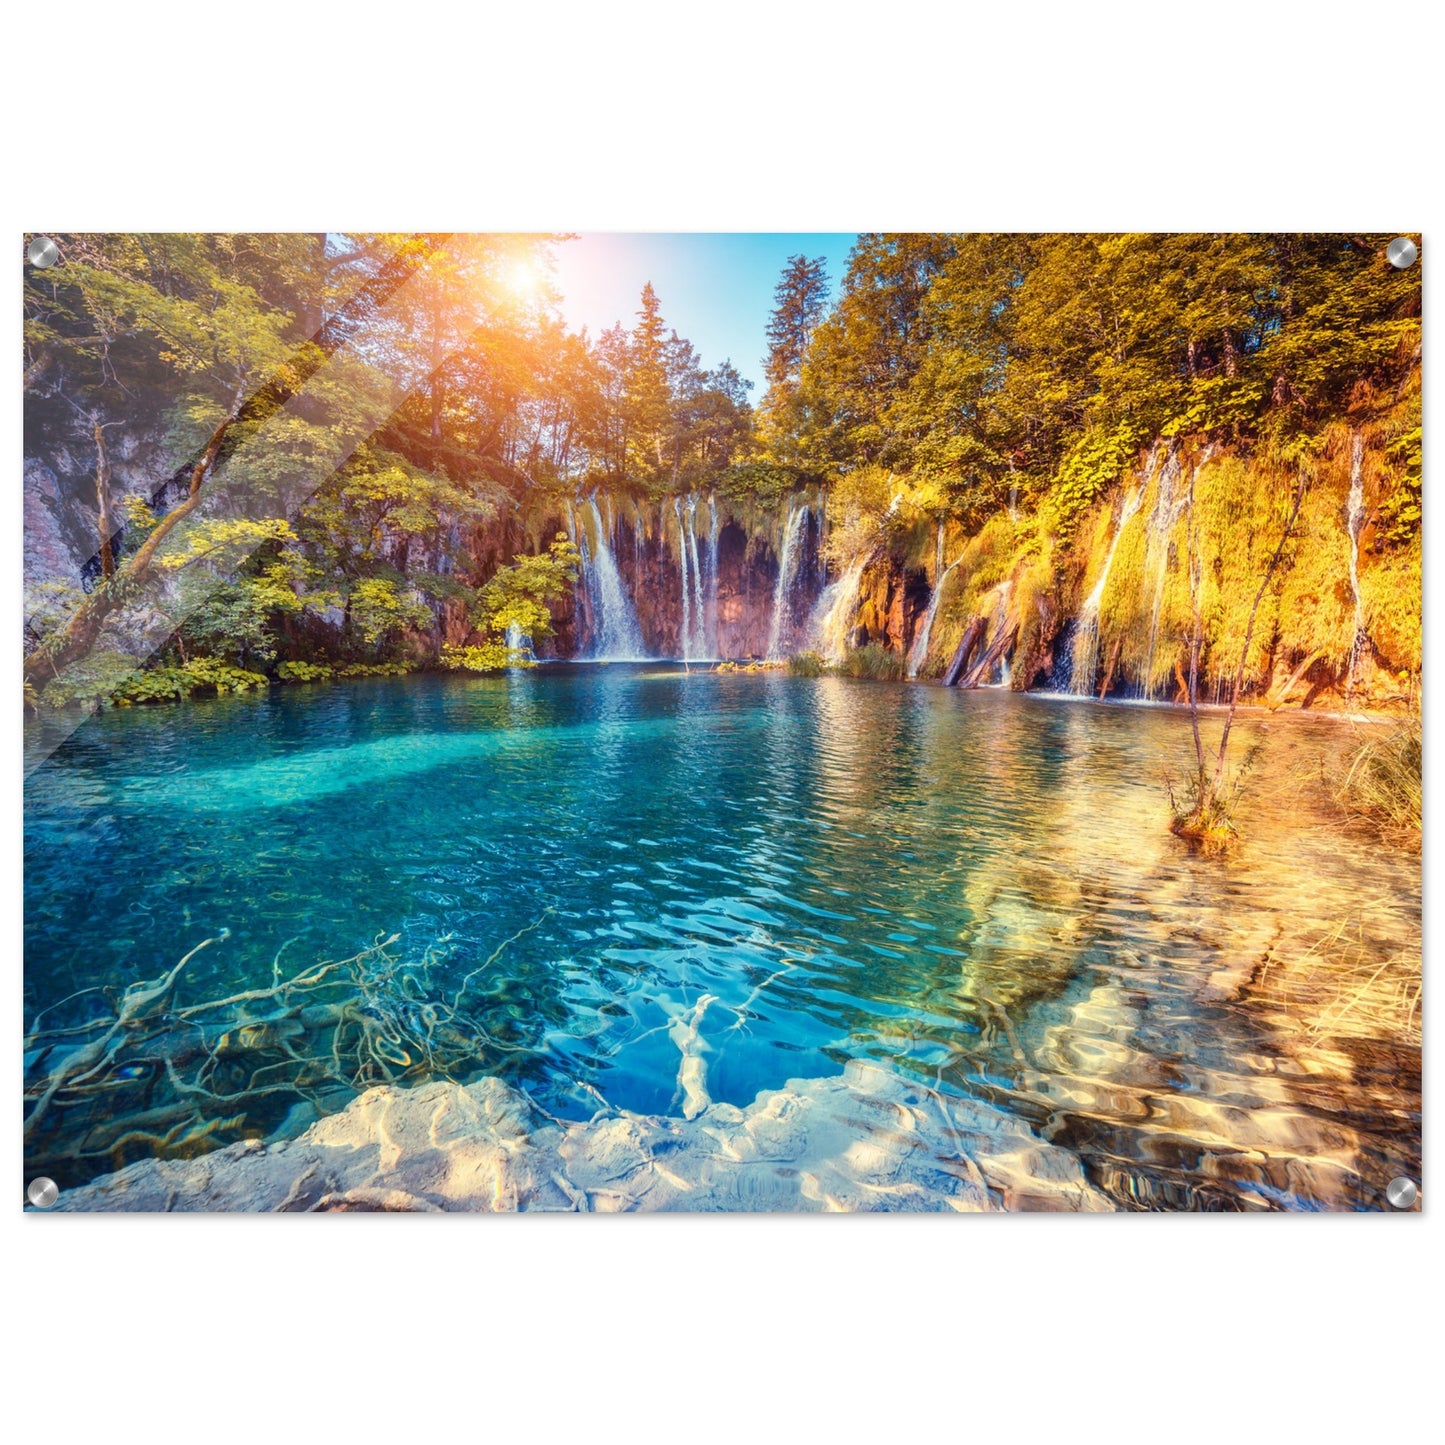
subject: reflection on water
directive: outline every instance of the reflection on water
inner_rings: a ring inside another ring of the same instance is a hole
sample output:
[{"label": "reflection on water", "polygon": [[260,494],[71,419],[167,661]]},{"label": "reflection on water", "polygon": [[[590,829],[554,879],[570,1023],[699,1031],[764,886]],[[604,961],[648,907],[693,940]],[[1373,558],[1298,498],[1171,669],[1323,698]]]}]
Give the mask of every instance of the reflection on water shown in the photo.
[{"label": "reflection on water", "polygon": [[[1173,712],[913,686],[611,667],[552,667],[498,679],[423,678],[276,690],[264,697],[107,714],[88,724],[28,781],[26,820],[26,1016],[88,988],[155,978],[203,938],[230,929],[230,940],[199,955],[183,980],[184,997],[200,999],[270,982],[279,949],[290,967],[352,954],[387,933],[455,984],[520,933],[469,987],[490,1039],[475,1072],[504,1076],[559,1119],[588,1119],[600,1105],[691,1118],[710,1100],[740,1107],[791,1079],[834,1077],[853,1059],[881,1062],[940,1094],[996,1106],[1081,1161],[1085,1177],[1119,1207],[1232,1208],[1380,1207],[1385,1182],[1419,1170],[1419,1047],[1338,991],[1316,985],[1347,938],[1353,979],[1385,966],[1419,976],[1420,861],[1334,827],[1306,776],[1350,744],[1348,729],[1324,719],[1243,720],[1239,752],[1259,743],[1241,820],[1245,844],[1227,860],[1196,858],[1165,830],[1162,775],[1188,762],[1188,718]],[[235,1130],[294,1132],[310,1119],[258,1104]],[[144,1111],[153,1080],[117,1081],[116,1110]],[[80,1024],[105,996],[82,993],[46,1020]]]}]

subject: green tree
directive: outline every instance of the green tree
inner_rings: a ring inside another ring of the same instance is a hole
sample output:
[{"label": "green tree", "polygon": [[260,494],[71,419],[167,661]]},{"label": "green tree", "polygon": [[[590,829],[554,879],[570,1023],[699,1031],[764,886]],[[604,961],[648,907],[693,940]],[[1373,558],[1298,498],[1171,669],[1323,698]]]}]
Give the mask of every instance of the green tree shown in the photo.
[{"label": "green tree", "polygon": [[515,557],[513,565],[498,569],[478,595],[472,619],[479,638],[462,645],[443,648],[442,663],[451,668],[489,673],[510,666],[531,666],[530,657],[506,641],[511,629],[535,641],[552,634],[551,605],[570,593],[578,575],[580,553],[567,537],[559,532],[546,553]]},{"label": "green tree", "polygon": [[834,468],[859,464],[907,465],[914,439],[907,413],[897,410],[926,353],[930,332],[924,302],[933,279],[955,250],[956,238],[944,235],[864,234],[853,248],[840,299],[829,316],[815,327],[799,381],[799,404],[806,428],[799,440],[799,454],[811,464]]},{"label": "green tree", "polygon": [[669,374],[677,365],[677,357],[671,352],[658,298],[650,282],[644,286],[636,322],[631,334],[624,397],[626,420],[625,460],[628,476],[644,484],[669,479],[671,469],[672,397]]},{"label": "green tree", "polygon": [[768,352],[765,363],[767,387],[761,406],[761,422],[765,446],[775,460],[796,461],[798,440],[807,430],[800,389],[803,366],[814,333],[825,315],[829,291],[824,258],[809,259],[802,254],[791,256],[774,291],[774,306],[767,329]]},{"label": "green tree", "polygon": [[314,243],[310,237],[182,236],[58,237],[64,264],[27,282],[27,375],[30,385],[89,391],[95,403],[85,410],[91,427],[98,428],[106,405],[123,406],[129,393],[114,370],[121,353],[130,360],[125,378],[170,387],[177,396],[175,448],[188,453],[183,498],[160,519],[134,552],[79,604],[65,625],[25,657],[25,681],[39,693],[67,666],[90,651],[109,617],[153,576],[165,539],[207,500],[207,485],[239,429],[262,418],[319,363],[319,353],[284,303],[300,294]]}]

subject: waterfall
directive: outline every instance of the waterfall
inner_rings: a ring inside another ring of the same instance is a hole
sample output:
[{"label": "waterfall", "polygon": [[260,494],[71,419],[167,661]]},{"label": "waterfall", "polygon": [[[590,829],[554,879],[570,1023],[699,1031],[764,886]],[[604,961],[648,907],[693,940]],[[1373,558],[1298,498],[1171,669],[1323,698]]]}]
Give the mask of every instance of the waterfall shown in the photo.
[{"label": "waterfall", "polygon": [[[940,573],[908,658],[907,678],[914,679],[927,660],[931,631],[946,582],[958,564],[957,560]],[[942,530],[940,525],[940,543]]]},{"label": "waterfall", "polygon": [[696,496],[690,494],[685,501],[680,497],[674,498],[674,511],[678,522],[680,586],[681,596],[679,646],[684,661],[699,660],[707,655],[706,610],[701,565],[696,536]]},{"label": "waterfall", "polygon": [[1367,639],[1358,569],[1359,539],[1365,516],[1363,496],[1363,460],[1364,444],[1362,434],[1357,431],[1352,435],[1350,487],[1346,513],[1346,528],[1349,540],[1349,574],[1354,604],[1354,628],[1346,680],[1346,698],[1352,694],[1362,646]]},{"label": "waterfall", "polygon": [[942,578],[945,574],[944,558],[945,540],[945,519],[940,515],[937,524],[935,552],[935,593],[942,582]]},{"label": "waterfall", "polygon": [[710,493],[708,498],[709,512],[708,569],[707,585],[708,608],[707,631],[708,656],[719,656],[717,609],[718,605],[718,573],[719,517],[715,495]]},{"label": "waterfall", "polygon": [[584,535],[583,566],[595,604],[596,632],[592,655],[598,660],[633,660],[643,658],[646,654],[635,612],[614,559],[611,541],[595,496],[588,501],[596,527],[596,554],[589,558]]},{"label": "waterfall", "polygon": [[685,656],[690,659],[705,658],[708,653],[706,637],[706,608],[696,532],[696,517],[697,497],[690,493],[684,511],[686,526],[686,547],[689,555],[693,593],[692,604],[692,629],[687,641]]},{"label": "waterfall", "polygon": [[1156,497],[1148,519],[1144,577],[1153,579],[1153,594],[1148,649],[1143,674],[1143,690],[1146,698],[1154,697],[1153,672],[1161,613],[1168,572],[1170,536],[1188,502],[1188,491],[1178,486],[1182,471],[1176,443],[1171,443],[1163,464],[1159,470]]},{"label": "waterfall", "polygon": [[1142,486],[1126,496],[1101,573],[1081,609],[1074,632],[1069,691],[1074,695],[1089,696],[1093,692],[1098,656],[1098,615],[1109,575],[1122,532],[1141,505],[1143,491]]},{"label": "waterfall", "polygon": [[680,576],[680,612],[679,651],[683,660],[690,660],[691,625],[690,608],[692,597],[688,574],[689,552],[687,544],[682,497],[673,497],[673,509],[677,520],[679,537],[678,549]]},{"label": "waterfall", "polygon": [[508,651],[508,665],[514,667],[523,666],[535,659],[532,649],[531,637],[522,628],[520,624],[514,622],[508,625],[506,636],[506,644]]},{"label": "waterfall", "polygon": [[797,573],[799,549],[798,544],[803,522],[809,509],[794,498],[790,505],[780,559],[766,657],[771,660],[779,659],[785,613],[790,611],[791,591]]},{"label": "waterfall", "polygon": [[854,621],[861,589],[862,574],[871,553],[865,552],[854,559],[842,577],[825,588],[818,601],[810,628],[810,638],[816,650],[830,662],[837,663],[843,661],[854,626]]}]

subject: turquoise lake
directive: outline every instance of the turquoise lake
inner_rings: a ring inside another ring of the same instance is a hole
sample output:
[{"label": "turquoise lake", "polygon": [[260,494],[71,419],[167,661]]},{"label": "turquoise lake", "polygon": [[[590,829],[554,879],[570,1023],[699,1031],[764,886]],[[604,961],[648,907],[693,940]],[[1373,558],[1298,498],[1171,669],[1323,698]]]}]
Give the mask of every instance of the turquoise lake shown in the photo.
[{"label": "turquoise lake", "polygon": [[[1082,1159],[1087,1178],[1122,1207],[1375,1208],[1385,1179],[1419,1170],[1419,1050],[1373,1034],[1323,989],[1311,995],[1312,959],[1346,939],[1357,968],[1420,954],[1420,859],[1341,828],[1325,809],[1321,784],[1356,736],[1343,721],[1247,715],[1236,728],[1240,758],[1254,749],[1235,856],[1200,858],[1168,833],[1163,776],[1189,765],[1188,715],[1170,709],[768,673],[727,675],[663,664],[551,665],[495,678],[432,676],[275,688],[262,695],[107,712],[90,720],[26,781],[25,1014],[82,1023],[100,995],[78,991],[156,978],[204,938],[230,933],[187,968],[181,1002],[269,983],[278,953],[286,970],[350,955],[388,934],[447,991],[497,953],[469,989],[493,1043],[474,1070],[507,1078],[560,1119],[585,1119],[604,1104],[653,1115],[680,1109],[678,1019],[696,1022],[711,1099],[743,1106],[787,1081],[837,1075],[851,1059],[879,1060],[946,1094],[987,1099]],[[306,1118],[260,1113],[258,1127],[285,1133]]]}]

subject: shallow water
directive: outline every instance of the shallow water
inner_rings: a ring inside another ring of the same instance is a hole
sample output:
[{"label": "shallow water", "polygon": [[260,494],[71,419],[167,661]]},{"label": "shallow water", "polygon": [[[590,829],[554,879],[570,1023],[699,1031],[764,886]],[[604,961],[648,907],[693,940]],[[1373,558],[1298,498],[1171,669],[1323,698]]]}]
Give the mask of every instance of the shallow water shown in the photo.
[{"label": "shallow water", "polygon": [[[451,988],[516,934],[475,984],[495,1048],[475,1068],[507,1077],[559,1118],[584,1119],[606,1104],[651,1114],[680,1112],[679,1034],[695,1023],[709,1097],[741,1106],[790,1080],[837,1075],[851,1059],[880,1060],[948,1096],[971,1095],[1003,1108],[1082,1160],[1087,1178],[1121,1207],[1248,1208],[1379,1207],[1385,1182],[1419,1169],[1419,1051],[1322,992],[1296,986],[1348,938],[1353,968],[1420,956],[1420,860],[1335,826],[1310,780],[1354,739],[1347,724],[1298,717],[1244,718],[1236,727],[1240,757],[1258,744],[1241,815],[1244,844],[1228,859],[1199,858],[1167,833],[1162,776],[1189,763],[1188,717],[1175,711],[928,687],[616,665],[549,666],[500,678],[426,677],[273,689],[263,696],[106,713],[87,723],[26,783],[26,1017],[84,988],[154,978],[205,937],[231,931],[186,971],[182,1001],[269,983],[278,949],[287,968],[350,954],[391,932]],[[98,996],[84,994],[47,1020],[81,1020]]]}]

